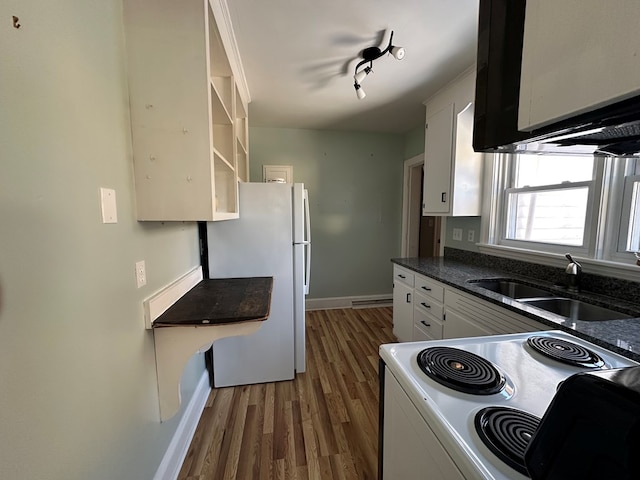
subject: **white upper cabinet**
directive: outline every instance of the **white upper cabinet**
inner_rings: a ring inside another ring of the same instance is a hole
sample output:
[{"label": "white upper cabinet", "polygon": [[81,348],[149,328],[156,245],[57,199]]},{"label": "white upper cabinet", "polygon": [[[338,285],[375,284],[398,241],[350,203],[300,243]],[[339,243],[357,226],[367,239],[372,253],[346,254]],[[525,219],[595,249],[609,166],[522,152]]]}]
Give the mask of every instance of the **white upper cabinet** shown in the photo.
[{"label": "white upper cabinet", "polygon": [[573,0],[569,1],[545,0],[527,0],[525,22],[518,123],[518,130],[530,131],[575,115],[640,94],[640,68],[638,16],[640,12],[639,0],[617,0],[613,2],[598,0]]},{"label": "white upper cabinet", "polygon": [[423,207],[423,215],[470,216],[479,216],[481,209],[481,193],[483,162],[482,154],[474,152],[472,146],[473,112],[473,101],[475,84],[475,72],[471,70],[450,84],[426,102],[426,120]]},{"label": "white upper cabinet", "polygon": [[235,39],[227,27],[231,24],[223,18],[228,14],[224,0],[124,0],[124,17],[128,66],[137,216],[139,220],[170,221],[174,220],[205,221],[238,218],[238,180],[248,180],[248,136],[247,111],[248,93],[241,65],[235,55]]}]

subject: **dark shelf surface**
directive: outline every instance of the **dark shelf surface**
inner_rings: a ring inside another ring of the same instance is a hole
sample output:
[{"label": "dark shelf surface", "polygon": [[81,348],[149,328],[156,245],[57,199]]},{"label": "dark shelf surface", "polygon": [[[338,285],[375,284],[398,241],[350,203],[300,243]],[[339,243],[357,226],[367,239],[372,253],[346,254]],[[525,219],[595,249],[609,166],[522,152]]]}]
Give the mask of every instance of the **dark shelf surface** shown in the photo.
[{"label": "dark shelf surface", "polygon": [[248,321],[266,320],[270,314],[271,295],[273,284],[273,277],[250,277],[246,278],[228,278],[206,279],[202,280],[155,320],[152,327],[201,326],[211,326]]}]

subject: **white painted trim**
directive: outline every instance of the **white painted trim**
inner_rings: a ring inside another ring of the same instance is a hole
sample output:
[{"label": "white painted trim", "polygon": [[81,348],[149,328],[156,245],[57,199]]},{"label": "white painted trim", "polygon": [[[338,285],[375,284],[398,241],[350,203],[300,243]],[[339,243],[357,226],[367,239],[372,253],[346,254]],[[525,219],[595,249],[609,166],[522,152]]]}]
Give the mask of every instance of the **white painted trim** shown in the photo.
[{"label": "white painted trim", "polygon": [[227,53],[228,58],[234,77],[236,83],[243,99],[247,104],[251,102],[251,98],[245,73],[243,67],[239,49],[236,40],[229,10],[226,0],[209,0],[223,44]]},{"label": "white painted trim", "polygon": [[[554,267],[564,270],[568,262],[563,254],[559,254],[538,252],[512,247],[483,244],[477,244],[480,252],[491,255]],[[640,268],[634,264],[625,264],[603,260],[573,256],[582,266],[584,272],[608,277],[612,277],[631,281],[640,282]]]},{"label": "white painted trim", "polygon": [[187,292],[203,279],[202,266],[197,266],[170,284],[164,287],[143,301],[145,328],[151,330],[153,322]]},{"label": "white painted trim", "polygon": [[407,256],[409,237],[408,233],[410,225],[410,196],[411,174],[413,168],[424,163],[424,153],[422,153],[404,161],[403,188],[403,200],[402,223],[402,233],[401,256],[406,257]]},{"label": "white painted trim", "polygon": [[209,383],[209,378],[208,373],[205,369],[178,425],[160,464],[152,480],[176,480],[186,456],[211,390]]},{"label": "white painted trim", "polygon": [[305,311],[330,309],[351,308],[366,308],[363,304],[354,307],[354,302],[370,302],[372,306],[381,306],[392,305],[392,300],[393,296],[391,292],[388,294],[371,295],[361,296],[339,297],[332,297],[312,299],[306,299]]}]

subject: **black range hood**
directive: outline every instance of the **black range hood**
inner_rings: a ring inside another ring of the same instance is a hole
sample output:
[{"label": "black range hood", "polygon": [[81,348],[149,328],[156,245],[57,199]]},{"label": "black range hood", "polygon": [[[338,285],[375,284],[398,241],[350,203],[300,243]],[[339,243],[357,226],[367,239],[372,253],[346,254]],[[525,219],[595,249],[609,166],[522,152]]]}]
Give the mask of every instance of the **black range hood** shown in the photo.
[{"label": "black range hood", "polygon": [[526,0],[480,0],[475,110],[473,142],[474,150],[482,152],[585,154],[624,156],[640,156],[640,95],[607,106],[586,112],[530,132],[518,131],[518,122],[522,53]]}]

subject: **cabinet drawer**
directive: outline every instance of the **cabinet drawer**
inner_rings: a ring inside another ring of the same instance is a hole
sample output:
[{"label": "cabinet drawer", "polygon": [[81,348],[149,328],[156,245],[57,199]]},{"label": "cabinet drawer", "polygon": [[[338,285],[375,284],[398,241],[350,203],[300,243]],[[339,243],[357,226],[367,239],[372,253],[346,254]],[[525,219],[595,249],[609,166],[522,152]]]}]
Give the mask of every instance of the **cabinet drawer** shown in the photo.
[{"label": "cabinet drawer", "polygon": [[418,309],[414,309],[414,340],[416,340],[415,336],[416,328],[421,330],[433,339],[442,339],[443,331],[443,323],[433,316]]},{"label": "cabinet drawer", "polygon": [[430,315],[438,319],[442,319],[444,309],[443,304],[436,301],[432,298],[424,295],[415,290],[414,309],[418,309],[425,313]]},{"label": "cabinet drawer", "polygon": [[425,341],[436,340],[432,337],[422,329],[416,325],[414,325],[413,336],[413,341]]},{"label": "cabinet drawer", "polygon": [[408,270],[398,266],[394,266],[394,281],[400,281],[412,287],[414,286],[414,273]]},{"label": "cabinet drawer", "polygon": [[427,296],[432,298],[441,303],[445,302],[444,301],[444,286],[438,282],[434,280],[424,276],[420,275],[415,275],[415,286],[416,292]]}]

